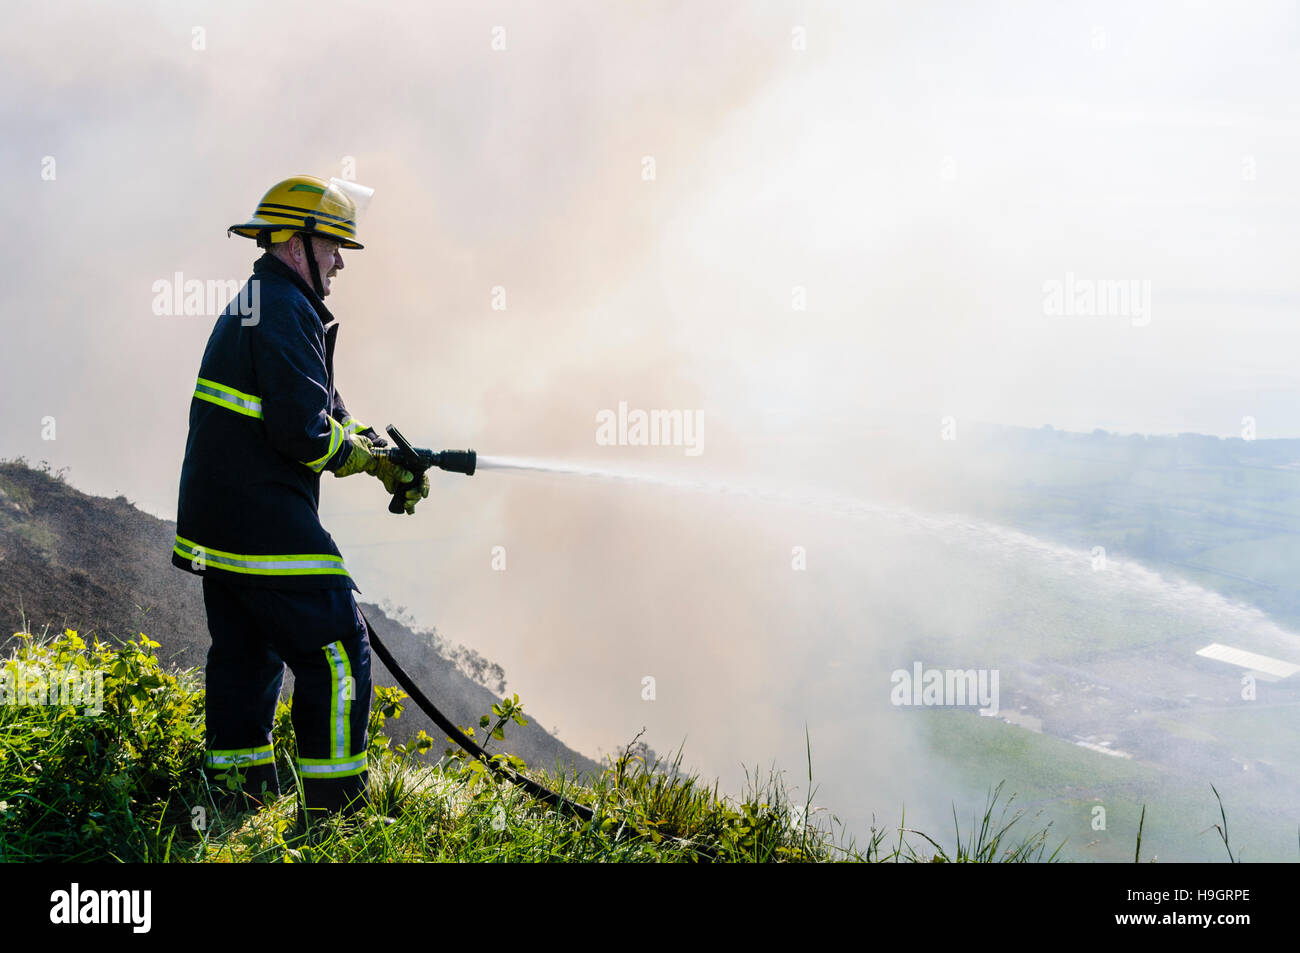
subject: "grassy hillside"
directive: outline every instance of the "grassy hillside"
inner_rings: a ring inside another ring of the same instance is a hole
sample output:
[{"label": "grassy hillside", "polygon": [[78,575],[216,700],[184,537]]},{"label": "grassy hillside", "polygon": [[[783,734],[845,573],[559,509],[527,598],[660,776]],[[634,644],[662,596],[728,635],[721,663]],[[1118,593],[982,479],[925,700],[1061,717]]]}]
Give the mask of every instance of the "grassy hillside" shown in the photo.
[{"label": "grassy hillside", "polygon": [[[1022,861],[1047,859],[1045,834],[1012,837],[1017,818],[984,825],[949,854],[878,832],[866,846],[836,843],[833,820],[791,801],[771,777],[735,801],[668,766],[626,750],[586,783],[545,771],[528,772],[537,780],[595,811],[589,824],[541,804],[462,756],[436,759],[442,741],[420,736],[410,745],[394,745],[386,730],[402,714],[402,693],[377,689],[370,727],[371,808],[352,818],[326,820],[305,843],[291,834],[296,805],[290,708],[281,704],[273,735],[284,796],[252,812],[224,814],[201,773],[204,697],[195,669],[170,671],[158,658],[159,643],[144,636],[116,647],[69,631],[52,640],[21,635],[0,673],[0,861],[242,862],[247,861],[648,861],[809,862],[841,860],[933,860]],[[56,696],[55,684],[91,685],[102,678],[102,690]],[[489,747],[496,727],[490,714],[477,736]]]},{"label": "grassy hillside", "polygon": [[[66,484],[59,473],[29,467],[20,461],[0,461],[0,651],[5,649],[12,631],[61,632],[67,628],[109,637],[131,638],[140,632],[164,633],[159,650],[163,662],[183,668],[201,668],[209,642],[200,580],[169,564],[176,525],[137,510],[125,497],[110,499],[89,496]],[[451,719],[468,723],[490,707],[497,697],[482,681],[499,682],[501,669],[466,648],[449,644],[430,631],[415,629],[413,621],[393,618],[379,606],[362,602],[361,606],[380,638]],[[596,762],[560,742],[534,722],[511,737],[511,751],[530,763],[561,767],[577,774],[592,774],[600,769]],[[397,743],[435,727],[421,712],[412,710],[392,732]],[[375,684],[390,686],[396,682],[376,657],[373,668]],[[292,692],[292,676],[287,674],[284,695]]]}]

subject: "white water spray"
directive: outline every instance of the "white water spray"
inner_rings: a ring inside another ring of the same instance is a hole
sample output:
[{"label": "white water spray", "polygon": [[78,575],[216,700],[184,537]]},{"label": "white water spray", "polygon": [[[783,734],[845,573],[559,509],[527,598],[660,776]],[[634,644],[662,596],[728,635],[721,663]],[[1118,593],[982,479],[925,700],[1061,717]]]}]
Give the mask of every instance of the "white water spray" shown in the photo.
[{"label": "white water spray", "polygon": [[1008,527],[951,514],[925,513],[895,504],[882,504],[818,491],[777,489],[647,474],[624,470],[512,457],[479,456],[477,469],[517,470],[630,482],[679,490],[708,492],[812,509],[857,520],[886,520],[1010,562],[1029,561],[1084,584],[1104,583],[1166,611],[1194,613],[1204,625],[1234,637],[1249,635],[1272,651],[1285,652],[1300,662],[1300,636],[1278,625],[1258,608],[1235,601],[1181,578],[1169,578],[1134,561],[1107,557],[1100,572],[1091,553],[1050,542]]}]

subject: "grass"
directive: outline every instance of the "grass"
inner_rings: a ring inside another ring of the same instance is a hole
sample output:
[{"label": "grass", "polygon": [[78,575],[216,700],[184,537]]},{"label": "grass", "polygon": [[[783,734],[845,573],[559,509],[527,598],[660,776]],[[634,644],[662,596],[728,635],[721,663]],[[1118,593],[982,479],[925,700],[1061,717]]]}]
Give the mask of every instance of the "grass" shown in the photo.
[{"label": "grass", "polygon": [[[1065,843],[1052,847],[1048,828],[1030,831],[1000,785],[990,790],[985,808],[964,829],[954,806],[952,843],[906,826],[872,828],[866,845],[847,840],[837,818],[813,804],[811,739],[807,739],[808,794],[793,802],[776,772],[746,774],[745,792],[734,798],[681,769],[682,753],[647,764],[635,739],[596,776],[579,779],[531,768],[529,776],[594,811],[590,823],[541,803],[462,756],[427,763],[433,739],[392,748],[382,730],[387,717],[400,717],[402,692],[379,688],[371,713],[369,806],[350,818],[335,816],[316,825],[309,840],[293,838],[297,799],[288,705],[279,707],[274,735],[284,794],[254,811],[221,810],[223,791],[210,788],[200,768],[203,751],[203,695],[199,670],[167,671],[153,652],[160,645],[144,636],[112,645],[68,631],[50,639],[20,632],[17,646],[0,667],[0,803],[0,861],[98,861],[180,863],[453,861],[458,862],[1055,862]],[[16,691],[38,692],[71,671],[88,684],[102,677],[103,697],[65,704],[15,704]],[[1220,834],[1231,859],[1226,814],[1220,800]]]}]

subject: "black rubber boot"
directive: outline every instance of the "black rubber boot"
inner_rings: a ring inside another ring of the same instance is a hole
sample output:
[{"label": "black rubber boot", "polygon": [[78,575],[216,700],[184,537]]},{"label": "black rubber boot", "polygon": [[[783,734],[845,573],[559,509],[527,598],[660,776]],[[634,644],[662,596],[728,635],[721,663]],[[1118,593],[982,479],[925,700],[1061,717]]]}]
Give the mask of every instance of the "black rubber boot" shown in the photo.
[{"label": "black rubber boot", "polygon": [[357,775],[336,779],[304,779],[303,784],[303,793],[306,809],[315,817],[318,811],[323,814],[336,813],[349,816],[365,808],[367,804],[368,772],[363,772]]}]

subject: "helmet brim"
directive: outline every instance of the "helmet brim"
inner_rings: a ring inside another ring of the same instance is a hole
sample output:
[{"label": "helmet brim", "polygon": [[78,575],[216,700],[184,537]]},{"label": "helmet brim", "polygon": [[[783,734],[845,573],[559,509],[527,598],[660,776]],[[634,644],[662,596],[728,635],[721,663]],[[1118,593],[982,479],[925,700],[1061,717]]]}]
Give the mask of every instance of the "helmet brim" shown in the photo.
[{"label": "helmet brim", "polygon": [[257,240],[262,233],[269,233],[268,241],[273,245],[290,239],[293,234],[310,234],[340,242],[342,248],[363,250],[364,245],[334,230],[327,224],[318,224],[315,229],[305,229],[301,227],[286,227],[285,222],[275,222],[259,217],[255,217],[249,221],[230,226],[227,233]]}]

